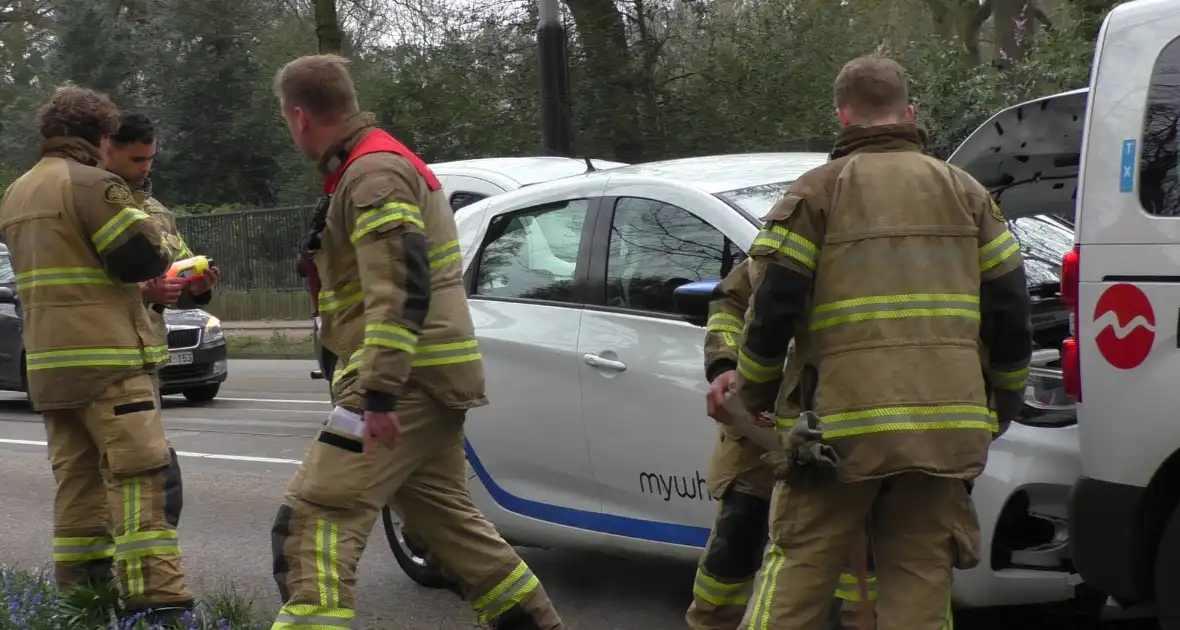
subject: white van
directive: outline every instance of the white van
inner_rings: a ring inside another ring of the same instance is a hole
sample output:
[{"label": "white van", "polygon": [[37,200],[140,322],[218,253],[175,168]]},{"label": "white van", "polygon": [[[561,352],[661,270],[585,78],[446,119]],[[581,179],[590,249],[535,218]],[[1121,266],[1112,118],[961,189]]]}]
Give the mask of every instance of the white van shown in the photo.
[{"label": "white van", "polygon": [[1071,309],[1071,338],[1064,343],[1063,366],[1067,392],[1079,401],[1078,418],[1084,472],[1072,492],[1070,522],[1074,564],[1086,583],[1125,605],[1154,603],[1163,630],[1180,630],[1180,270],[1180,0],[1138,0],[1118,6],[1108,16],[1099,34],[1087,101],[1077,193],[1075,243],[1062,264],[1062,296]]}]

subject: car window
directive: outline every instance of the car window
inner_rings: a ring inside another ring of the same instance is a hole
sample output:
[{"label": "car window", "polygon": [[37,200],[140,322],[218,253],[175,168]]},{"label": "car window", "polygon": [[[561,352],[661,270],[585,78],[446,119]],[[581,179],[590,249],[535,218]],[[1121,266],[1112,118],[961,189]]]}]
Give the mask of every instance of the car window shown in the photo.
[{"label": "car window", "polygon": [[610,236],[609,255],[607,263],[607,306],[674,314],[673,291],[682,284],[700,280],[722,278],[747,255],[713,226],[681,208],[649,199],[621,198],[616,201]]},{"label": "car window", "polygon": [[717,196],[728,202],[735,204],[748,213],[751,217],[759,220],[768,213],[775,203],[781,199],[793,180],[760,185],[718,193]]},{"label": "car window", "polygon": [[474,294],[483,296],[535,299],[574,302],[573,282],[580,242],[589,205],[585,198],[497,216],[492,220],[478,264]]},{"label": "car window", "polygon": [[1176,217],[1180,215],[1180,144],[1177,139],[1180,132],[1180,38],[1166,45],[1155,62],[1148,91],[1139,167],[1139,194],[1141,206],[1148,213],[1159,216]]},{"label": "car window", "polygon": [[0,255],[0,284],[15,284],[15,275],[11,263],[10,257],[7,253]]},{"label": "car window", "polygon": [[463,191],[459,191],[452,194],[450,198],[450,204],[453,211],[458,211],[459,209],[488,197],[489,196],[481,193]]}]

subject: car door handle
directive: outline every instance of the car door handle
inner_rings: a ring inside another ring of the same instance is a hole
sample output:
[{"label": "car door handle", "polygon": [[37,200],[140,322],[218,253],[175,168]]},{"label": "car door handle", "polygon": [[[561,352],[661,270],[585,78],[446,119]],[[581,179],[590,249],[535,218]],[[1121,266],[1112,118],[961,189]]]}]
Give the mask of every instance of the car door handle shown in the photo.
[{"label": "car door handle", "polygon": [[606,359],[597,355],[591,354],[585,354],[583,357],[585,362],[589,365],[595,367],[617,371],[625,371],[627,366],[624,362]]}]

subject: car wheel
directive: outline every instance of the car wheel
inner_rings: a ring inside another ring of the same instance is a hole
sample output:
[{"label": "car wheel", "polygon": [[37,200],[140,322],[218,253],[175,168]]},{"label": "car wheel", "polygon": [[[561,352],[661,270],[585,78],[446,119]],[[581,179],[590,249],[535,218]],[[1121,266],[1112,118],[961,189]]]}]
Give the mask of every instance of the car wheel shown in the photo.
[{"label": "car wheel", "polygon": [[1176,562],[1180,555],[1180,508],[1177,508],[1172,514],[1160,540],[1155,561],[1154,578],[1154,593],[1159,625],[1164,630],[1180,630],[1180,600],[1175,595],[1180,592],[1180,562]]},{"label": "car wheel", "polygon": [[199,386],[183,390],[182,393],[185,398],[191,402],[195,402],[200,403],[212,401],[218,395],[220,387],[220,382],[215,384]]},{"label": "car wheel", "polygon": [[382,518],[386,535],[396,562],[413,581],[424,587],[435,589],[455,589],[450,581],[443,576],[440,568],[434,564],[425,545],[414,540],[412,535],[408,541],[403,531],[400,518],[388,505],[382,508]]}]

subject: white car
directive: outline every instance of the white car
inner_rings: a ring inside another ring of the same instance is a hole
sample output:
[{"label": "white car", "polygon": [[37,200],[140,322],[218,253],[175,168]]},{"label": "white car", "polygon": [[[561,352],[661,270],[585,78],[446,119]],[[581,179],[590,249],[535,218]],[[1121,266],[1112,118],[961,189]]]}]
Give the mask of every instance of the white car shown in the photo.
[{"label": "white car", "polygon": [[[469,413],[467,450],[474,501],[508,541],[524,546],[563,547],[676,557],[695,563],[707,540],[717,509],[703,482],[717,429],[704,412],[703,315],[678,311],[673,298],[677,286],[722,277],[741,260],[760,227],[759,220],[793,179],[828,159],[821,153],[781,153],[703,157],[619,167],[532,185],[482,200],[456,213],[472,315],[485,363],[490,405]],[[1065,426],[1013,426],[994,446],[986,469],[973,488],[983,530],[982,564],[955,576],[954,594],[958,605],[975,606],[1056,602],[1074,597],[1065,517],[1069,490],[1080,471],[1077,436],[1069,403],[1055,403],[1057,347],[1039,348],[1040,378],[1030,388],[1030,422]],[[1055,264],[1072,243],[1072,229],[1058,219],[1028,216],[1010,222],[1030,259],[1048,261],[1030,263],[1030,284],[1057,283]],[[404,540],[395,511],[385,510],[386,529],[400,565],[416,580],[431,587],[445,584],[424,550]],[[1063,339],[1064,317],[1043,319],[1037,339]]]},{"label": "white car", "polygon": [[602,160],[588,160],[551,156],[532,157],[485,158],[433,163],[429,165],[442,184],[452,209],[457,210],[485,198],[532,184],[584,173],[589,170],[588,164],[599,170],[627,165],[625,163]]}]

